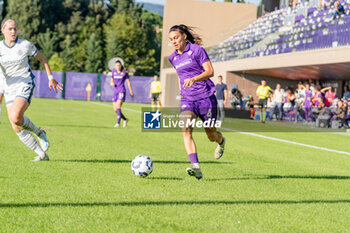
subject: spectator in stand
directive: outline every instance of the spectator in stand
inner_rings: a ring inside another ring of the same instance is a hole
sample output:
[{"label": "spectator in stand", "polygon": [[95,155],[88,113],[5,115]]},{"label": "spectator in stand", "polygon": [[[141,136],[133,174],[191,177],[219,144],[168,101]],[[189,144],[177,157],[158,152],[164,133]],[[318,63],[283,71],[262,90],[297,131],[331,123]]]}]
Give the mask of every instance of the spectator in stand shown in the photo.
[{"label": "spectator in stand", "polygon": [[322,102],[323,104],[323,101],[322,94],[320,90],[320,86],[318,84],[315,88],[315,92],[312,98],[313,106],[317,107],[319,104],[320,103]]},{"label": "spectator in stand", "polygon": [[296,115],[295,119],[296,123],[299,119],[299,121],[303,121],[304,119],[303,105],[305,94],[305,88],[304,86],[300,81],[297,86],[296,95]]},{"label": "spectator in stand", "polygon": [[350,114],[350,101],[346,100],[343,100],[343,105],[345,109],[345,117],[344,124],[345,122],[345,127],[349,128]]},{"label": "spectator in stand", "polygon": [[304,107],[305,115],[305,119],[308,123],[310,121],[312,114],[311,110],[312,106],[312,91],[309,84],[306,84],[305,89],[305,93],[303,103],[302,103]]},{"label": "spectator in stand", "polygon": [[242,95],[239,89],[237,84],[232,84],[231,87],[230,98],[230,102],[231,106],[235,109],[242,109],[243,107]]},{"label": "spectator in stand", "polygon": [[334,20],[334,19],[342,14],[345,14],[345,10],[343,6],[340,2],[341,1],[337,0],[334,3],[334,8],[331,13],[328,21],[330,20]]},{"label": "spectator in stand", "polygon": [[335,120],[339,120],[341,124],[341,126],[343,126],[345,122],[346,106],[343,106],[343,102],[339,100],[335,102],[337,102],[337,108],[335,112],[334,113],[332,118]]},{"label": "spectator in stand", "polygon": [[221,121],[224,122],[224,107],[228,98],[227,87],[227,85],[226,84],[222,82],[223,78],[220,74],[218,77],[218,82],[216,85],[216,96],[218,104],[218,116]]},{"label": "spectator in stand", "polygon": [[332,102],[335,97],[335,92],[334,92],[332,87],[331,86],[321,89],[321,93],[325,94],[325,100],[324,102],[325,106],[329,107],[330,106]]},{"label": "spectator in stand", "polygon": [[288,112],[292,110],[295,104],[295,100],[296,98],[291,88],[288,87],[286,92],[286,96],[285,103],[283,106],[283,111]]},{"label": "spectator in stand", "polygon": [[[274,114],[276,114],[276,119],[278,120],[282,120],[282,112],[283,114],[282,107],[284,100],[283,102],[284,91],[281,87],[281,84],[278,83],[274,92],[272,95],[272,99],[271,100],[273,105],[270,111],[269,119],[272,120]],[[278,114],[275,112],[278,111]]]},{"label": "spectator in stand", "polygon": [[330,5],[330,3],[331,5],[330,0],[320,0],[319,3],[320,1],[319,9],[320,11],[327,10],[327,9]]},{"label": "spectator in stand", "polygon": [[350,91],[348,85],[345,85],[344,87],[344,91],[343,98],[341,98],[346,100],[350,98]]}]

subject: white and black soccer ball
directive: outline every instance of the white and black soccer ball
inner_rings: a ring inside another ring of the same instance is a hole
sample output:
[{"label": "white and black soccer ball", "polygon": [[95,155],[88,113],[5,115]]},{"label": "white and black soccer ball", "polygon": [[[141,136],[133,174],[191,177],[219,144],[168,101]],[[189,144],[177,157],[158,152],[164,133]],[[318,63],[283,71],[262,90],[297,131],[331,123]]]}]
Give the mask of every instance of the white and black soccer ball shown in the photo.
[{"label": "white and black soccer ball", "polygon": [[151,158],[149,156],[145,155],[138,155],[132,160],[131,165],[132,172],[137,176],[144,177],[146,177],[152,173],[153,169],[153,162]]}]

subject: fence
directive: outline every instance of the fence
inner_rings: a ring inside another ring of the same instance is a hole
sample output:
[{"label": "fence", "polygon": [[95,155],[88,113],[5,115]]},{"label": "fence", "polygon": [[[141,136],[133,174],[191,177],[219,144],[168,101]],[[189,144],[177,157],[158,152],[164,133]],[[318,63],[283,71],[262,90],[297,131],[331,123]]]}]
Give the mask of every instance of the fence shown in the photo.
[{"label": "fence", "polygon": [[[64,88],[62,93],[55,93],[54,91],[50,91],[48,87],[48,79],[45,71],[34,70],[36,89],[35,87],[34,97],[41,98],[69,99],[78,100],[87,100],[88,96],[87,88],[89,84],[91,88],[90,95],[90,100],[112,101],[113,93],[113,88],[110,84],[110,80],[111,76],[102,74],[67,72],[53,72],[54,78],[59,82],[63,83]],[[143,103],[151,103],[151,98],[149,97],[151,81],[152,83],[154,77],[134,76],[130,76],[130,80],[134,95],[133,99],[130,95],[126,84],[126,102]]]}]

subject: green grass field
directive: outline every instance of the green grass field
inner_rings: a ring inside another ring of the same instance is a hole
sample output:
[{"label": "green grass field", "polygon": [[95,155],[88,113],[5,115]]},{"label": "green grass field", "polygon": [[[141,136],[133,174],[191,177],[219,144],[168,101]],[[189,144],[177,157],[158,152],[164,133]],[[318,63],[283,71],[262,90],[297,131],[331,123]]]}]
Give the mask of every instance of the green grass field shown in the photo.
[{"label": "green grass field", "polygon": [[[34,99],[32,105],[26,114],[37,125],[46,129],[51,143],[49,154],[51,161],[35,163],[29,161],[36,155],[21,143],[10,127],[4,105],[0,128],[0,232],[350,232],[350,155],[276,141],[245,134],[223,131],[227,140],[225,154],[221,160],[215,161],[213,154],[216,145],[208,141],[204,132],[195,132],[195,137],[204,178],[199,181],[186,175],[185,170],[189,163],[183,144],[181,133],[141,133],[140,113],[131,109],[140,111],[142,104],[125,104],[123,112],[131,120],[127,128],[113,128],[115,117],[111,103],[90,103],[78,101]],[[255,132],[258,134],[350,153],[349,133],[296,132],[285,130],[281,132]],[[138,154],[147,154],[154,160],[154,172],[145,179],[132,175],[129,162]],[[224,128],[233,128],[253,122],[241,120],[228,120]],[[268,123],[257,127],[288,127]]]}]

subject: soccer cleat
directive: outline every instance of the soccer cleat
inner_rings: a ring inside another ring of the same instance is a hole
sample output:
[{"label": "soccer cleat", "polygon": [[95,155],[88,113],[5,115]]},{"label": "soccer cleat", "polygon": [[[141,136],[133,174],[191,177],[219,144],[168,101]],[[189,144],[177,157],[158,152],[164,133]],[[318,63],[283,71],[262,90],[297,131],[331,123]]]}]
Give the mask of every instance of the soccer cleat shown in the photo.
[{"label": "soccer cleat", "polygon": [[120,124],[117,123],[113,126],[116,128],[120,127]]},{"label": "soccer cleat", "polygon": [[46,152],[48,150],[49,146],[49,142],[47,138],[46,132],[44,130],[40,130],[40,132],[38,136],[38,140],[43,151]]},{"label": "soccer cleat", "polygon": [[49,158],[47,154],[45,152],[45,156],[44,157],[38,156],[35,157],[32,161],[32,162],[45,161],[49,161]]},{"label": "soccer cleat", "polygon": [[187,168],[186,171],[188,175],[193,176],[199,180],[203,177],[203,175],[200,169],[201,168],[195,168],[189,167],[191,168]]},{"label": "soccer cleat", "polygon": [[129,120],[130,119],[127,119],[123,121],[123,127],[126,127]]},{"label": "soccer cleat", "polygon": [[223,156],[225,143],[225,139],[223,136],[223,141],[222,145],[219,144],[216,149],[214,155],[215,159],[219,159]]}]

